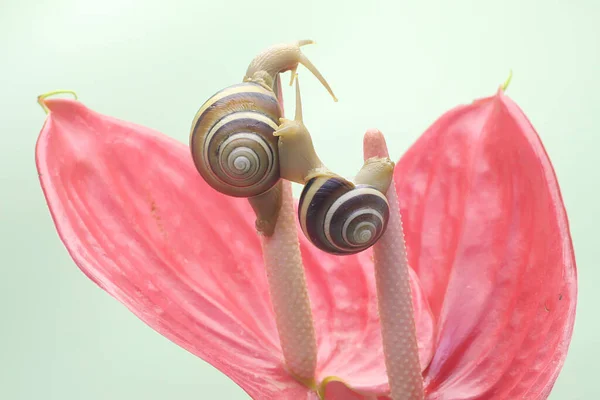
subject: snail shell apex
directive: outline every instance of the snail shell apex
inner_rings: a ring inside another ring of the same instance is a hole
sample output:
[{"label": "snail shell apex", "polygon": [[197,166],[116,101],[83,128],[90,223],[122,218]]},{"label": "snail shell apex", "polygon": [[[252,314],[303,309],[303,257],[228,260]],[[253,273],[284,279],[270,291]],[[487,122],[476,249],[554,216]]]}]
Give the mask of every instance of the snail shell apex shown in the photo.
[{"label": "snail shell apex", "polygon": [[318,248],[329,253],[340,255],[354,254],[365,250],[375,244],[385,231],[389,218],[389,205],[385,195],[373,187],[365,184],[356,185],[340,177],[318,176],[309,180],[303,190],[299,202],[298,213],[301,227],[307,238]]},{"label": "snail shell apex", "polygon": [[254,83],[246,82],[230,86],[216,93],[200,107],[193,121],[190,136],[190,146],[194,163],[198,171],[208,184],[223,194],[235,197],[254,197],[267,191],[280,180],[279,172],[278,139],[272,134],[277,128],[282,112],[278,101],[274,93],[261,85]]}]

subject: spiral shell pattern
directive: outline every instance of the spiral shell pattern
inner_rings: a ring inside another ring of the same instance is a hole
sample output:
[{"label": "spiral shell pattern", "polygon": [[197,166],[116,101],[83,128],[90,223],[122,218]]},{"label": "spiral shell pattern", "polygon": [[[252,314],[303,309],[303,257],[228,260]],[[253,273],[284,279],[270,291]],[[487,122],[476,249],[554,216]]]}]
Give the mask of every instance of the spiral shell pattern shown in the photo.
[{"label": "spiral shell pattern", "polygon": [[300,223],[303,231],[307,238],[316,246],[326,252],[338,255],[354,254],[365,250],[377,242],[385,230],[389,217],[389,205],[384,194],[369,185],[356,185],[340,177],[315,177],[308,181],[301,194],[298,211]]},{"label": "spiral shell pattern", "polygon": [[197,113],[192,125],[190,136],[190,146],[195,166],[207,183],[220,192],[233,197],[253,197],[270,189],[279,179],[279,160],[277,148],[277,137],[273,136],[282,113],[275,94],[262,86],[254,83],[241,83],[219,91],[203,104]]}]

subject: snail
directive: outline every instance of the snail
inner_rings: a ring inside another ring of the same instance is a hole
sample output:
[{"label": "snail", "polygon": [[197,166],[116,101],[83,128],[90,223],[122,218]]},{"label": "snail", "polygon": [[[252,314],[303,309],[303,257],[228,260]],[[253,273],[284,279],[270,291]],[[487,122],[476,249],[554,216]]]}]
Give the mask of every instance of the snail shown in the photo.
[{"label": "snail", "polygon": [[311,243],[323,251],[337,255],[347,255],[362,252],[376,243],[385,231],[389,217],[389,204],[385,195],[391,183],[395,164],[388,158],[371,158],[366,161],[352,182],[330,171],[319,158],[315,152],[310,134],[303,123],[299,83],[296,77],[296,113],[295,120],[281,119],[281,125],[274,133],[278,138],[279,157],[287,162],[281,164],[281,174],[287,179],[304,185],[298,205],[298,216],[303,233]]},{"label": "snail", "polygon": [[242,83],[225,88],[214,95],[199,109],[194,121],[190,139],[190,144],[193,159],[197,169],[208,184],[221,193],[235,197],[251,197],[267,192],[279,179],[279,159],[277,149],[277,139],[272,133],[277,129],[281,111],[275,94],[257,83]]},{"label": "snail", "polygon": [[389,205],[385,193],[389,186],[394,164],[388,159],[376,159],[369,160],[363,167],[356,178],[354,183],[340,176],[318,175],[309,179],[302,192],[298,208],[298,215],[302,230],[307,238],[317,247],[329,253],[339,255],[354,254],[365,250],[377,242],[385,231],[389,217]]},{"label": "snail", "polygon": [[195,166],[206,182],[221,193],[235,197],[253,197],[266,193],[280,180],[280,164],[286,161],[279,158],[277,146],[278,138],[272,134],[278,127],[282,114],[274,87],[277,75],[290,69],[292,73],[291,85],[295,77],[298,64],[306,66],[322,83],[333,97],[337,101],[328,84],[319,72],[301,52],[299,47],[313,42],[308,40],[294,43],[272,46],[255,57],[250,64],[242,82],[222,89],[209,98],[200,108],[194,118],[190,134],[190,146]]},{"label": "snail", "polygon": [[309,40],[301,40],[294,43],[275,45],[262,52],[251,61],[242,82],[222,89],[209,98],[198,110],[192,123],[189,142],[194,165],[206,182],[214,189],[229,196],[248,198],[257,216],[256,227],[259,233],[268,236],[272,235],[280,206],[280,179],[287,177],[281,175],[281,165],[285,171],[291,169],[285,167],[286,159],[281,159],[278,153],[278,139],[273,132],[278,129],[282,111],[279,104],[280,74],[287,71],[292,73],[290,85],[293,83],[299,63],[314,74],[336,101],[338,101],[327,82],[316,68],[300,50],[302,46],[313,43]]}]

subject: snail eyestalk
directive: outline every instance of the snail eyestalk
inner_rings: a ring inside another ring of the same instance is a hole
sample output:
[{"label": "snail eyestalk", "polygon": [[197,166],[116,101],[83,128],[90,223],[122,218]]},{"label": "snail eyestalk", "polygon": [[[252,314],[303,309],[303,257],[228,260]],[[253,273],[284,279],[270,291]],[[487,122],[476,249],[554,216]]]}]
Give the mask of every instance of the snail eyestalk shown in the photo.
[{"label": "snail eyestalk", "polygon": [[333,98],[334,102],[338,102],[337,98],[334,94],[331,88],[325,79],[322,75],[310,61],[305,55],[301,53],[300,56],[299,62],[309,70],[322,84],[327,90]]},{"label": "snail eyestalk", "polygon": [[302,105],[300,91],[298,78],[296,73],[295,75],[296,77],[296,99],[295,116],[295,120],[299,122],[303,122],[302,113]]},{"label": "snail eyestalk", "polygon": [[509,71],[509,75],[508,77],[502,85],[501,88],[501,89],[504,93],[507,89],[511,81],[513,76],[513,72],[511,68]]},{"label": "snail eyestalk", "polygon": [[289,86],[292,86],[294,82],[294,79],[297,78],[297,67],[296,67],[291,70],[291,74]]},{"label": "snail eyestalk", "polygon": [[298,183],[305,184],[308,176],[315,173],[315,171],[328,171],[319,158],[315,151],[311,136],[302,121],[302,111],[301,98],[299,86],[299,78],[296,76],[296,105],[295,120],[289,120],[284,118],[280,118],[280,124],[277,130],[273,131],[274,136],[278,137],[278,146],[281,178]]},{"label": "snail eyestalk", "polygon": [[50,110],[49,109],[45,104],[44,101],[46,98],[60,94],[70,94],[74,96],[75,100],[79,100],[78,99],[77,93],[71,90],[54,90],[56,91],[51,91],[40,95],[37,97],[37,101],[40,106],[42,107],[46,114],[48,114]]},{"label": "snail eyestalk", "polygon": [[299,47],[314,43],[312,40],[301,40],[293,43],[283,44],[273,46],[263,51],[252,60],[248,68],[244,77],[244,82],[255,82],[271,88],[277,74],[289,71],[292,73],[290,86],[293,82],[298,65],[301,64],[309,70],[321,83],[327,90],[337,103],[337,99],[328,83],[318,70],[301,51]]}]

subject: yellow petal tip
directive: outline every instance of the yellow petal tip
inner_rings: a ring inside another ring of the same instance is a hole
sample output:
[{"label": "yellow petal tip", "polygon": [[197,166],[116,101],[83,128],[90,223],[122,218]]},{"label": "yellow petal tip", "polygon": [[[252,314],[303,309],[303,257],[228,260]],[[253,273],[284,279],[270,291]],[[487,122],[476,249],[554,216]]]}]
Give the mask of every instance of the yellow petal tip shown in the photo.
[{"label": "yellow petal tip", "polygon": [[78,100],[78,97],[75,91],[69,90],[54,90],[56,91],[51,91],[40,95],[37,97],[37,101],[40,106],[42,107],[46,114],[48,114],[49,110],[44,101],[48,98],[56,95],[63,94],[70,94],[75,98],[73,99]]},{"label": "yellow petal tip", "polygon": [[502,83],[501,89],[502,91],[506,91],[508,87],[509,86],[513,76],[513,72],[511,68],[509,71],[509,75],[503,84]]}]

